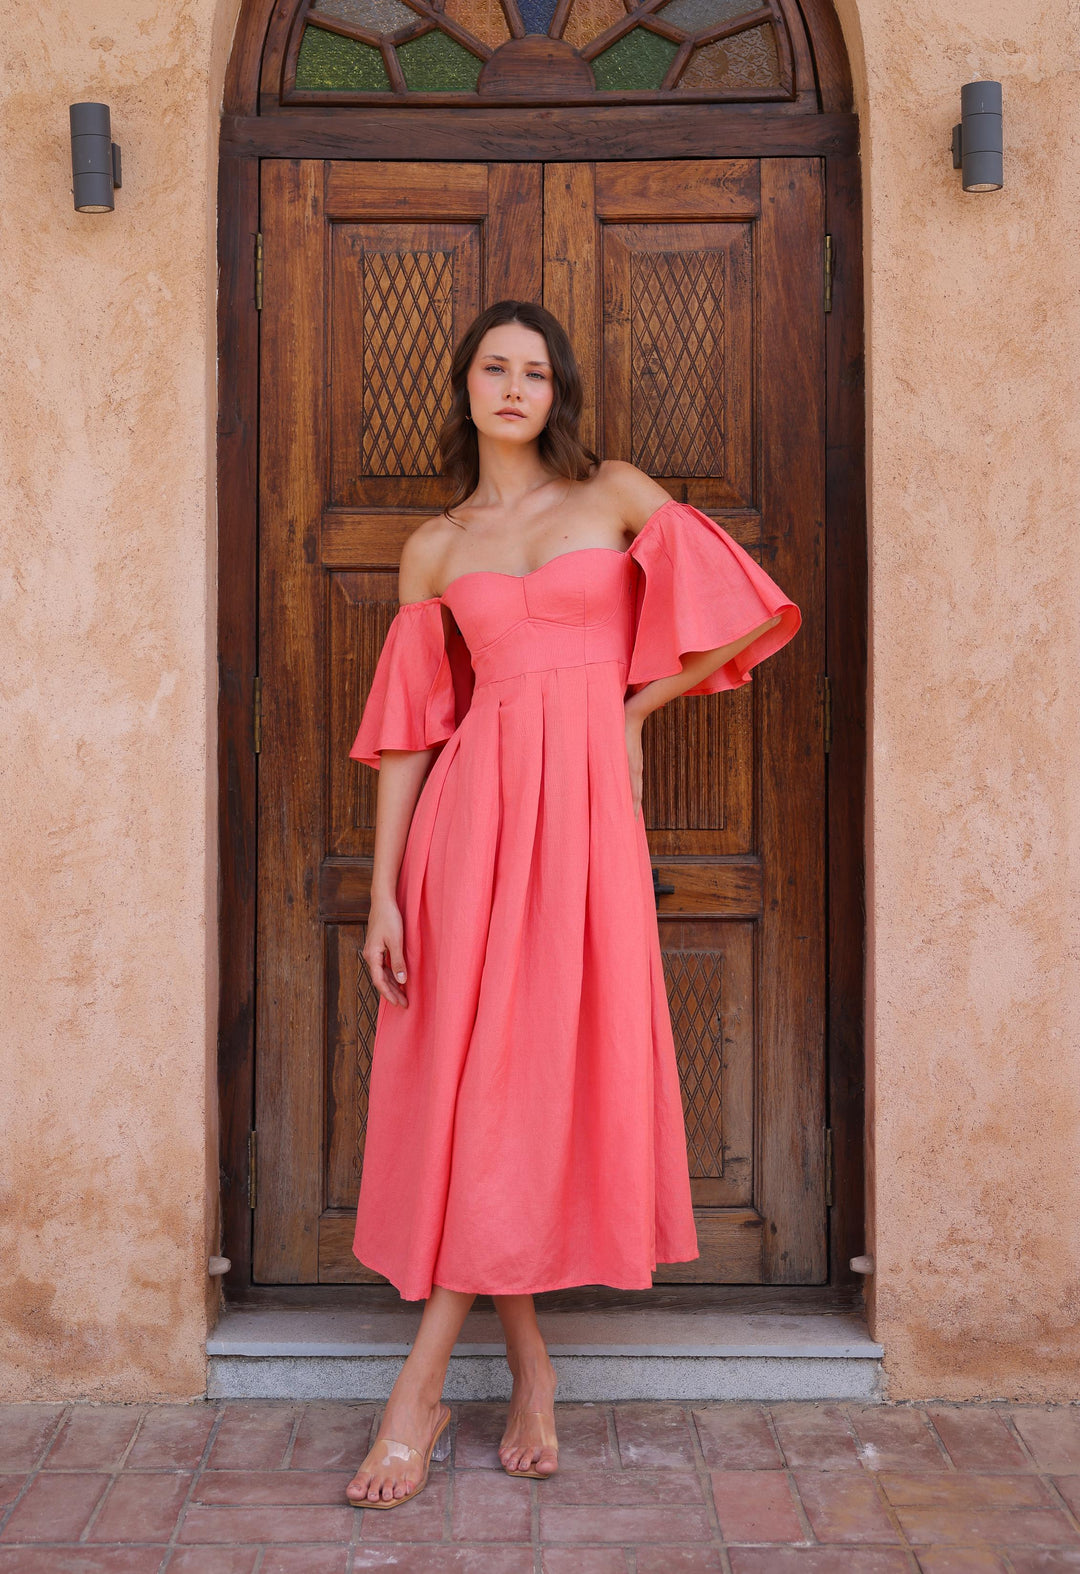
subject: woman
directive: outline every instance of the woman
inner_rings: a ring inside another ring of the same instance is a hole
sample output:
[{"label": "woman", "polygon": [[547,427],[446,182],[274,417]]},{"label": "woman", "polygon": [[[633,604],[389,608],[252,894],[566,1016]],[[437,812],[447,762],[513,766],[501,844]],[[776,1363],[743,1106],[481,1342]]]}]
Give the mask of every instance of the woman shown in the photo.
[{"label": "woman", "polygon": [[642,801],[642,721],[674,696],[734,688],[799,629],[800,611],[726,532],[627,462],[599,461],[578,440],[581,380],[565,330],[542,307],[505,300],[482,312],[462,338],[451,368],[452,405],[441,436],[444,471],[457,485],[446,511],[418,526],[401,552],[398,609],[383,644],[351,756],[380,770],[370,913],[363,956],[380,997],[354,1255],[426,1307],[371,1449],[346,1492],[352,1503],[392,1508],[423,1489],[434,1443],[451,1418],[440,1397],[450,1355],[476,1293],[493,1295],[515,1383],[499,1457],[508,1473],[544,1478],[556,1470],[555,1373],[535,1316],[532,1294],[579,1283],[648,1288],[656,1264],[697,1258],[680,1089],[660,952]]}]

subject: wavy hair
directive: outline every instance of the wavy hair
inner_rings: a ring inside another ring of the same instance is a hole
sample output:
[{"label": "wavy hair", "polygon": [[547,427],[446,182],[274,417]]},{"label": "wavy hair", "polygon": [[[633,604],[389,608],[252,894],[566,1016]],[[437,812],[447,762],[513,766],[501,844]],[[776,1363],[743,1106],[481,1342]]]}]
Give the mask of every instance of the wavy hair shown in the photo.
[{"label": "wavy hair", "polygon": [[554,396],[547,424],[539,436],[540,457],[559,475],[570,480],[585,480],[599,462],[596,454],[584,446],[577,434],[583,400],[580,370],[568,336],[561,323],[543,307],[533,303],[507,299],[494,303],[476,316],[457,345],[450,369],[451,406],[439,436],[442,474],[453,482],[453,493],[445,508],[447,516],[476,489],[479,479],[479,454],[476,428],[468,417],[467,374],[483,337],[491,328],[516,321],[544,336],[553,373]]}]

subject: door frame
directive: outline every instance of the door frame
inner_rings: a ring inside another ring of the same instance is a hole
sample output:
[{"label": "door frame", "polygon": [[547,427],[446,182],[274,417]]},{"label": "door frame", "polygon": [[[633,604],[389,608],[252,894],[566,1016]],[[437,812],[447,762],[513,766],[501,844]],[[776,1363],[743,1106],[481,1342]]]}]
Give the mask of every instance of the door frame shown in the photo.
[{"label": "door frame", "polygon": [[[826,681],[822,689],[830,743],[826,761],[826,1114],[830,1148],[826,1200],[830,1289],[849,1289],[862,1283],[848,1262],[865,1251],[864,1059],[866,690],[868,605],[864,409],[862,206],[859,134],[839,27],[825,0],[807,0],[803,13],[812,12],[822,113],[797,116],[760,105],[562,109],[552,114],[487,108],[369,110],[358,106],[258,115],[255,29],[240,27],[229,70],[219,149],[218,214],[218,714],[219,1004],[218,1055],[221,1251],[232,1262],[224,1287],[238,1296],[251,1288],[255,1047],[256,777],[254,739],[257,618],[259,316],[255,296],[261,158],[422,159],[437,145],[439,158],[466,161],[595,161],[641,159],[813,156],[824,160],[826,232],[832,237],[832,304],[826,319]],[[756,1290],[758,1298],[790,1293],[779,1285]]]}]

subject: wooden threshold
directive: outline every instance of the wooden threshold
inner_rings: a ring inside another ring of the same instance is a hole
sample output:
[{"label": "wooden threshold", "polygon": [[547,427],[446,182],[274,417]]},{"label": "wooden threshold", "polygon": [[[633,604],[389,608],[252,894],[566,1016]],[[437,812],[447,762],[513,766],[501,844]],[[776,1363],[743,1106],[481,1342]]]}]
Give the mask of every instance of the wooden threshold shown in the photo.
[{"label": "wooden threshold", "polygon": [[[537,1294],[534,1301],[539,1311],[579,1312],[644,1309],[694,1312],[719,1311],[809,1315],[863,1310],[862,1282],[832,1286],[740,1286],[664,1285],[642,1290],[619,1290],[604,1286],[586,1286]],[[420,1310],[423,1302],[403,1300],[391,1285],[275,1285],[269,1286],[228,1287],[226,1308],[354,1308],[372,1311],[397,1309]],[[477,1296],[478,1303],[490,1302],[490,1296]]]}]

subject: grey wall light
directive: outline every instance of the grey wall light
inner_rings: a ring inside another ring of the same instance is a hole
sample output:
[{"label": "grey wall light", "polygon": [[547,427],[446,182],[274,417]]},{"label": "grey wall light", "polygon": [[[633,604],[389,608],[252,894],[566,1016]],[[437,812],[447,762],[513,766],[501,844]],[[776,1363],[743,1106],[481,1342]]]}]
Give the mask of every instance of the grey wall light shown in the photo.
[{"label": "grey wall light", "polygon": [[952,138],[953,167],[962,170],[962,186],[965,191],[978,192],[997,191],[1003,186],[1002,85],[997,81],[976,81],[961,86],[961,123],[954,127]]},{"label": "grey wall light", "polygon": [[98,213],[114,210],[113,189],[121,186],[120,146],[111,140],[110,114],[109,105],[93,102],[80,102],[69,105],[74,205],[77,212]]}]

